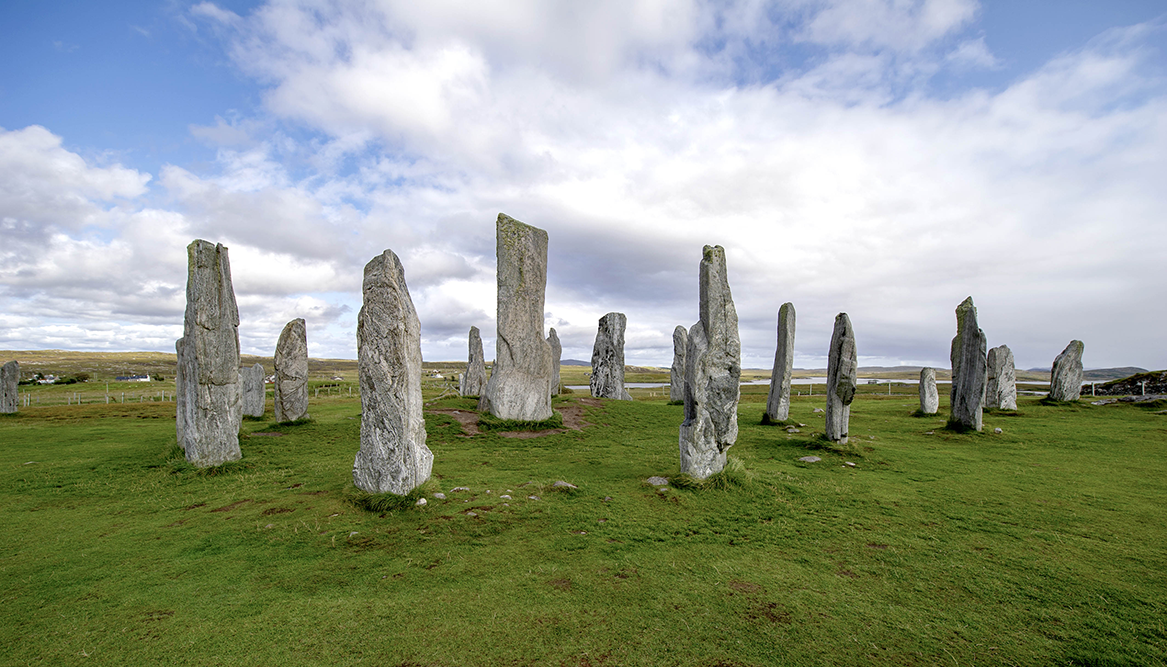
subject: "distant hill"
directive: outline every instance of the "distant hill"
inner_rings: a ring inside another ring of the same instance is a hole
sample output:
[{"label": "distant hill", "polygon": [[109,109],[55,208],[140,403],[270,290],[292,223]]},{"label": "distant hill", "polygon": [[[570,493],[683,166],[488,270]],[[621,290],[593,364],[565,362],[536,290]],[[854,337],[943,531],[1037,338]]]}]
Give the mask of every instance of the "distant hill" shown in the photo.
[{"label": "distant hill", "polygon": [[[1138,374],[1149,372],[1145,369],[1136,367],[1116,367],[1112,368],[1092,369],[1083,371],[1083,380],[1098,381],[1106,381],[1125,378]],[[1048,374],[1050,370],[1049,366],[1042,368],[1033,368],[1028,370],[1034,372],[1043,372]]]},{"label": "distant hill", "polygon": [[561,359],[560,364],[562,366],[591,366],[590,361],[584,361],[573,359]]}]

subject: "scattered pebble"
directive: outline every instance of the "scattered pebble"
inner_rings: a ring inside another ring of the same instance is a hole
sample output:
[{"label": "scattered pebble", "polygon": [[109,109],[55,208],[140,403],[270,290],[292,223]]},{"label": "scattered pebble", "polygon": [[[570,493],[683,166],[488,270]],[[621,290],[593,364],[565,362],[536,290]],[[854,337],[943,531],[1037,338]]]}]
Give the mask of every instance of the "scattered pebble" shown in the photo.
[{"label": "scattered pebble", "polygon": [[647,479],[646,483],[653,486],[663,486],[668,484],[668,479],[664,477],[658,476],[652,476]]},{"label": "scattered pebble", "polygon": [[664,492],[666,491],[670,488],[666,486],[659,486],[661,487],[657,487],[654,489],[658,492]]},{"label": "scattered pebble", "polygon": [[465,511],[465,516],[470,517],[474,517],[478,516],[476,512],[471,511],[467,511],[466,513]]},{"label": "scattered pebble", "polygon": [[492,491],[488,489],[484,492],[487,494],[492,494]]},{"label": "scattered pebble", "polygon": [[350,538],[355,535],[358,534],[359,531],[351,531],[348,537],[350,537]]},{"label": "scattered pebble", "polygon": [[507,507],[509,507],[509,503],[503,503],[502,506]]},{"label": "scattered pebble", "polygon": [[558,480],[552,484],[552,488],[560,488],[577,489],[579,488],[575,485],[562,480]]},{"label": "scattered pebble", "polygon": [[805,456],[798,459],[800,461],[810,463],[814,463],[823,460],[819,457],[815,456]]},{"label": "scattered pebble", "polygon": [[512,498],[510,495],[506,494],[502,494],[498,497],[500,497],[500,499],[506,499],[508,500]]},{"label": "scattered pebble", "polygon": [[437,492],[433,494],[433,498],[440,500],[444,500],[447,498],[446,494],[445,494],[441,492]]},{"label": "scattered pebble", "polygon": [[39,463],[35,461],[28,461],[30,462],[26,462],[23,464],[21,465],[29,465]]},{"label": "scattered pebble", "polygon": [[327,518],[331,518],[334,517],[339,516],[339,513],[334,513],[328,516],[330,517]]},{"label": "scattered pebble", "polygon": [[507,489],[506,492],[509,493],[513,493],[513,490],[509,489]]},{"label": "scattered pebble", "polygon": [[845,466],[850,467],[856,467],[856,464],[852,462],[848,461],[845,461],[844,464]]},{"label": "scattered pebble", "polygon": [[803,428],[807,426],[807,424],[801,423],[796,423],[797,426],[801,428]]},{"label": "scattered pebble", "polygon": [[603,523],[607,522],[607,520],[606,518],[602,518],[598,520],[599,523]]},{"label": "scattered pebble", "polygon": [[531,495],[527,497],[529,498],[527,499],[534,500],[540,500],[539,496]]},{"label": "scattered pebble", "polygon": [[825,412],[824,409],[820,408],[814,408],[813,411],[815,413],[823,413]]},{"label": "scattered pebble", "polygon": [[998,427],[999,428],[994,428],[994,434],[1000,434],[1004,431],[1002,429]]},{"label": "scattered pebble", "polygon": [[274,527],[274,524],[270,524],[270,523],[265,526],[265,529],[270,529]]},{"label": "scattered pebble", "polygon": [[423,497],[422,498],[418,498],[417,502],[414,504],[417,506],[423,506],[427,504],[427,500]]},{"label": "scattered pebble", "polygon": [[870,440],[874,440],[877,438],[873,435],[870,435],[868,436]]},{"label": "scattered pebble", "polygon": [[607,502],[612,500],[612,497],[608,496],[605,496],[603,499],[604,502]]},{"label": "scattered pebble", "polygon": [[581,535],[586,535],[587,533],[586,531],[580,530],[578,531],[573,531],[574,534]]},{"label": "scattered pebble", "polygon": [[788,434],[800,433],[802,431],[801,430],[795,427],[792,426],[785,429]]},{"label": "scattered pebble", "polygon": [[925,432],[924,435],[934,435],[934,431],[927,431],[929,432]]},{"label": "scattered pebble", "polygon": [[470,491],[469,487],[459,486],[461,487],[456,487],[452,489],[451,488],[451,492],[455,492]]}]

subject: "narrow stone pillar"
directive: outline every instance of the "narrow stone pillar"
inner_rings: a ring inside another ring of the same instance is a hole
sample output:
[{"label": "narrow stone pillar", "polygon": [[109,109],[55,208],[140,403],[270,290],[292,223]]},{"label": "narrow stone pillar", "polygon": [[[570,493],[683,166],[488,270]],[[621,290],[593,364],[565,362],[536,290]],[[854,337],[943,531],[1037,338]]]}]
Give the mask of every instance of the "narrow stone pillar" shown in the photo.
[{"label": "narrow stone pillar", "polygon": [[18,390],[20,375],[19,363],[15,361],[9,361],[0,368],[0,414],[8,414],[17,412],[19,407]]},{"label": "narrow stone pillar", "polygon": [[987,380],[987,345],[985,333],[978,327],[976,309],[970,296],[956,310],[958,324],[957,333],[952,342],[950,359],[952,366],[951,411],[950,422],[961,427],[978,431],[982,430],[983,418],[982,409],[985,396]]},{"label": "narrow stone pillar", "polygon": [[792,303],[787,302],[780,307],[778,315],[777,330],[777,343],[766,409],[762,420],[763,424],[781,422],[789,418],[790,390],[795,332],[795,310]]},{"label": "narrow stone pillar", "polygon": [[551,349],[552,357],[552,365],[551,388],[552,396],[558,396],[560,392],[561,378],[561,364],[562,346],[556,331],[554,328],[550,328],[549,335],[546,339]]},{"label": "narrow stone pillar", "polygon": [[624,387],[624,335],[626,327],[626,315],[612,311],[599,319],[591,360],[590,392],[593,397],[621,400],[633,400]]},{"label": "narrow stone pillar", "polygon": [[672,365],[670,369],[670,402],[684,401],[684,382],[686,351],[688,339],[688,331],[682,326],[678,325],[673,332],[674,355]]},{"label": "narrow stone pillar", "polygon": [[258,417],[263,417],[265,410],[265,373],[262,365],[257,363],[252,366],[241,368],[240,373],[242,395],[241,399],[242,411],[245,416]]},{"label": "narrow stone pillar", "polygon": [[932,415],[938,413],[939,402],[935,369],[930,367],[925,367],[920,370],[919,387],[919,395],[920,405],[919,409],[922,414]]},{"label": "narrow stone pillar", "polygon": [[1011,410],[1016,410],[1017,402],[1014,356],[1008,346],[1002,345],[988,350],[987,359],[986,406],[994,409]]},{"label": "narrow stone pillar", "polygon": [[478,397],[482,395],[487,383],[483,346],[479,328],[471,326],[468,336],[468,359],[466,371],[460,384],[460,395]]},{"label": "narrow stone pillar", "polygon": [[278,423],[308,418],[309,397],[308,392],[308,353],[306,339],[306,324],[304,319],[297,318],[286,324],[279,337],[274,355],[274,404],[275,418]]},{"label": "narrow stone pillar", "polygon": [[1082,356],[1084,349],[1084,342],[1077,340],[1072,340],[1063,351],[1054,361],[1051,371],[1050,398],[1059,401],[1079,401],[1083,374]]},{"label": "narrow stone pillar", "polygon": [[857,348],[851,323],[846,313],[840,313],[836,318],[828,358],[825,421],[825,434],[828,439],[837,442],[846,443],[848,439],[849,423],[849,410],[855,396],[857,385]]}]

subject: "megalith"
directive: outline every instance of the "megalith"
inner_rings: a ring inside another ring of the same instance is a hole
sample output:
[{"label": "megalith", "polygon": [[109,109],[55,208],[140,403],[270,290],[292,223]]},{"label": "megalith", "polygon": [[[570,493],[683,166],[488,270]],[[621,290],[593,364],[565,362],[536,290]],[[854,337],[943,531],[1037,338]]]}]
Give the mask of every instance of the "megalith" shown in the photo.
[{"label": "megalith", "polygon": [[239,377],[239,315],[233,290],[227,247],[196,239],[188,247],[188,278],[183,343],[191,378],[184,378],[184,384],[194,392],[187,395],[188,407],[183,426],[183,447],[188,461],[198,467],[210,467],[242,458],[238,436],[242,416]]},{"label": "megalith", "polygon": [[591,359],[591,368],[590,389],[592,397],[622,400],[633,400],[624,386],[624,335],[626,327],[626,317],[623,313],[612,312],[600,317]]},{"label": "megalith", "polygon": [[286,324],[279,337],[274,355],[274,401],[275,421],[285,422],[308,418],[308,353],[306,339],[306,326],[304,318],[296,318]]},{"label": "megalith", "polygon": [[990,408],[1005,410],[1017,410],[1017,399],[1014,357],[1010,349],[1005,345],[989,349],[987,356],[987,372],[985,405]]},{"label": "megalith", "polygon": [[179,446],[185,449],[186,444],[185,433],[188,426],[194,429],[198,390],[197,374],[192,347],[185,344],[186,338],[178,338],[175,343],[177,360],[175,377],[176,385],[175,395],[176,411],[176,435]]},{"label": "megalith", "polygon": [[920,370],[919,387],[918,385],[920,403],[919,410],[921,414],[930,415],[938,413],[939,403],[935,369],[930,367],[925,367]]},{"label": "megalith", "polygon": [[776,423],[785,421],[789,417],[791,376],[793,367],[793,354],[795,330],[795,310],[792,303],[786,302],[779,308],[777,326],[777,343],[766,409],[763,415],[762,423]]},{"label": "megalith", "polygon": [[19,363],[15,361],[9,361],[0,368],[0,414],[10,414],[18,411],[18,387],[20,375]]},{"label": "megalith", "polygon": [[825,413],[825,436],[831,441],[846,443],[848,439],[849,425],[849,411],[855,395],[857,386],[857,348],[851,323],[846,313],[839,313],[836,318],[828,356],[827,381],[827,401]]},{"label": "megalith", "polygon": [[952,341],[950,357],[952,368],[950,423],[962,428],[978,431],[982,430],[983,417],[982,412],[986,390],[987,376],[987,345],[985,333],[978,327],[976,310],[971,295],[956,308],[957,322],[957,334]]},{"label": "megalith", "polygon": [[390,249],[366,264],[363,281],[363,305],[359,313],[357,334],[359,379],[362,408],[360,449],[355,458],[353,473],[354,484],[365,492],[405,494],[425,482],[431,474],[433,455],[427,446],[421,387],[422,361],[420,342],[420,323],[408,290],[403,269],[398,257]]},{"label": "megalith", "polygon": [[1072,340],[1063,351],[1055,359],[1052,365],[1049,398],[1060,401],[1077,401],[1080,397],[1083,372],[1082,356],[1084,349],[1084,342],[1077,340]]},{"label": "megalith", "polygon": [[483,348],[480,331],[477,327],[471,326],[468,337],[468,360],[466,370],[460,382],[460,395],[478,397],[482,394],[487,382]]},{"label": "megalith", "polygon": [[701,480],[723,469],[726,462],[726,450],[734,444],[738,433],[737,408],[740,395],[741,347],[738,331],[738,319],[728,282],[724,248],[720,246],[705,246],[699,270],[699,320],[688,331],[685,361],[684,406],[685,418],[679,429],[680,471]]},{"label": "megalith", "polygon": [[553,397],[560,395],[561,375],[560,371],[562,351],[562,346],[556,331],[554,328],[550,328],[548,337],[546,339],[551,349],[552,359],[551,392]]},{"label": "megalith", "polygon": [[241,398],[242,412],[244,416],[263,417],[265,410],[265,375],[263,366],[258,363],[248,367],[240,368]]},{"label": "megalith", "polygon": [[684,402],[684,379],[686,352],[688,337],[688,332],[683,326],[679,325],[674,329],[673,336],[674,353],[672,365],[670,369],[670,402]]},{"label": "megalith", "polygon": [[499,418],[523,421],[542,421],[552,417],[551,398],[552,348],[543,337],[544,303],[546,280],[548,237],[546,232],[500,213],[496,222],[497,282],[497,325],[496,356],[491,375],[477,407]]}]

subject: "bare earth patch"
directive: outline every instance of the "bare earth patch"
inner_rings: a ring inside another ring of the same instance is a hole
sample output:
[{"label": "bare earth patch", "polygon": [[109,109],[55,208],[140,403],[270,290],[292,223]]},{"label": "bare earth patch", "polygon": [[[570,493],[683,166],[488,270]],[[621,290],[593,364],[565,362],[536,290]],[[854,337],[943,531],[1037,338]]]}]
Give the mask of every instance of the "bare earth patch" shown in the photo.
[{"label": "bare earth patch", "polygon": [[[601,400],[588,397],[575,398],[576,403],[567,403],[556,408],[563,418],[564,428],[535,431],[504,431],[497,434],[509,438],[528,439],[563,433],[572,430],[578,431],[591,424],[584,419],[586,407],[598,407],[602,405]],[[427,412],[452,416],[460,425],[464,436],[471,437],[479,433],[478,423],[479,413],[472,411],[441,408],[427,410]]]}]

